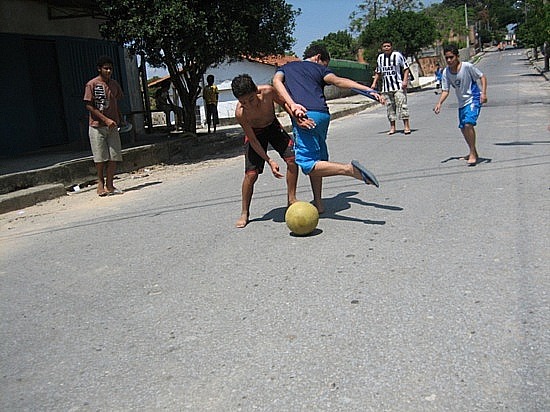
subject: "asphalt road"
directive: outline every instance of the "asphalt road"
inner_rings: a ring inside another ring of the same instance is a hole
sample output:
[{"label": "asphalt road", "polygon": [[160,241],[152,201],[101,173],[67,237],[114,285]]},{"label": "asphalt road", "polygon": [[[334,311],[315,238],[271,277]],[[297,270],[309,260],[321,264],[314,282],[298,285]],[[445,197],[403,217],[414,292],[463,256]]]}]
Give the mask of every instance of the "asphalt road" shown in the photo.
[{"label": "asphalt road", "polygon": [[[380,178],[379,190],[347,177],[325,178],[324,194],[327,210],[312,237],[291,237],[284,223],[285,183],[265,174],[259,178],[252,206],[252,222],[243,230],[233,228],[240,211],[241,157],[178,178],[125,193],[100,207],[76,209],[60,218],[54,213],[26,223],[22,229],[0,231],[0,303],[1,319],[0,411],[111,411],[115,410],[266,411],[537,411],[550,410],[550,343],[549,300],[550,247],[548,234],[550,153],[549,84],[533,70],[520,50],[486,54],[477,65],[489,78],[488,104],[483,109],[477,129],[482,160],[475,168],[458,159],[468,151],[457,127],[455,97],[451,95],[439,116],[431,112],[437,98],[431,89],[409,95],[413,133],[388,136],[385,110],[379,107],[333,122],[329,136],[330,157],[336,161],[360,160]],[[300,175],[299,198],[311,200],[308,180]]]}]

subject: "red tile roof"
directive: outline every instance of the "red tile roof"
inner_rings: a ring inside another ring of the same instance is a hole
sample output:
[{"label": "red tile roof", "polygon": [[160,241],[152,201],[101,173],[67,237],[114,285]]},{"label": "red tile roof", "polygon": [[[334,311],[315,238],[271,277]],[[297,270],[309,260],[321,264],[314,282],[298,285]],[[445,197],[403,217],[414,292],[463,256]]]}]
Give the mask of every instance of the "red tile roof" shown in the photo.
[{"label": "red tile roof", "polygon": [[[272,66],[279,67],[289,62],[301,60],[298,57],[294,56],[280,55],[275,56],[266,56],[262,58],[255,58],[249,57],[244,59],[253,62],[255,62]],[[161,83],[168,81],[170,81],[170,75],[157,79],[148,82],[148,87],[153,87],[160,86]]]},{"label": "red tile roof", "polygon": [[275,56],[266,56],[262,58],[247,58],[247,60],[261,63],[277,67],[281,66],[289,62],[301,60],[295,56],[281,55]]}]

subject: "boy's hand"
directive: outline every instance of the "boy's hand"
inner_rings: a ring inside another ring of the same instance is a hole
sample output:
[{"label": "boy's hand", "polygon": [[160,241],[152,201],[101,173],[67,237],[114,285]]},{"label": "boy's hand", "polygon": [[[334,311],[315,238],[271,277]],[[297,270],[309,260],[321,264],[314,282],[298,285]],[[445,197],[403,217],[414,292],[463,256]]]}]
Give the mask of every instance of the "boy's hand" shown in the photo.
[{"label": "boy's hand", "polygon": [[108,128],[112,129],[117,127],[117,123],[111,119],[107,119],[106,124]]},{"label": "boy's hand", "polygon": [[294,103],[296,104],[291,105],[291,110],[293,114],[296,118],[302,118],[307,117],[307,110],[304,106]]},{"label": "boy's hand", "polygon": [[273,174],[276,178],[280,178],[284,177],[284,175],[280,173],[279,168],[279,164],[278,166],[277,162],[272,159],[269,159],[268,162],[269,165]]},{"label": "boy's hand", "polygon": [[372,94],[380,103],[384,105],[386,102],[386,101],[383,95],[376,92],[372,92]]},{"label": "boy's hand", "polygon": [[316,124],[313,119],[305,117],[301,118],[296,118],[296,122],[297,124],[300,128],[309,129],[314,129],[316,126]]}]

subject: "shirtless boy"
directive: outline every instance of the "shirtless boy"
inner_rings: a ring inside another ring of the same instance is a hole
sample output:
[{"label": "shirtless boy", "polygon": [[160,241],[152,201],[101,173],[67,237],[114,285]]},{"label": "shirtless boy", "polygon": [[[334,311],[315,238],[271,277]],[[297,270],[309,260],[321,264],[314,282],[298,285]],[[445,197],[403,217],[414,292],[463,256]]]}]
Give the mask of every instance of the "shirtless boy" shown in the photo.
[{"label": "shirtless boy", "polygon": [[[280,172],[278,163],[267,154],[268,143],[276,150],[287,165],[286,183],[287,187],[287,204],[290,205],[296,201],[296,190],[298,174],[298,169],[294,159],[293,141],[280,124],[275,114],[274,103],[277,103],[285,107],[284,100],[280,97],[272,86],[266,85],[257,86],[249,75],[243,74],[232,79],[232,90],[234,95],[238,100],[235,116],[245,133],[245,175],[242,185],[242,208],[241,215],[236,224],[236,228],[243,228],[249,223],[250,207],[255,183],[262,172],[266,161],[277,179],[285,176]],[[311,128],[315,126],[314,122],[309,119],[301,119],[299,123],[301,127]],[[284,108],[289,112],[289,107]]]}]

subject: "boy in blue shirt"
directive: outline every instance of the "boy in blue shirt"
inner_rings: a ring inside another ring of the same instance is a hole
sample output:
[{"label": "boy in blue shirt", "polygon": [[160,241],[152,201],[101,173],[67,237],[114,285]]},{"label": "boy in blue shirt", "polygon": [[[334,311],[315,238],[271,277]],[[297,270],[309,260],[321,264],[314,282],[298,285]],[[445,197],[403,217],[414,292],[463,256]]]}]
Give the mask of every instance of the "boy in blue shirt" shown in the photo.
[{"label": "boy in blue shirt", "polygon": [[348,164],[330,162],[326,140],[330,118],[328,107],[324,93],[324,86],[330,84],[343,88],[354,88],[371,92],[379,102],[384,103],[384,99],[372,89],[349,79],[337,76],[327,67],[330,61],[330,56],[325,47],[318,45],[312,45],[305,50],[303,61],[297,61],[288,63],[278,69],[273,80],[273,86],[290,107],[295,117],[300,118],[306,117],[312,119],[316,125],[313,129],[299,128],[294,118],[293,120],[295,143],[295,160],[303,173],[309,176],[314,199],[314,203],[320,213],[324,213],[324,207],[322,201],[322,177],[342,175],[353,177],[378,187],[378,182],[375,176],[355,160]]}]

